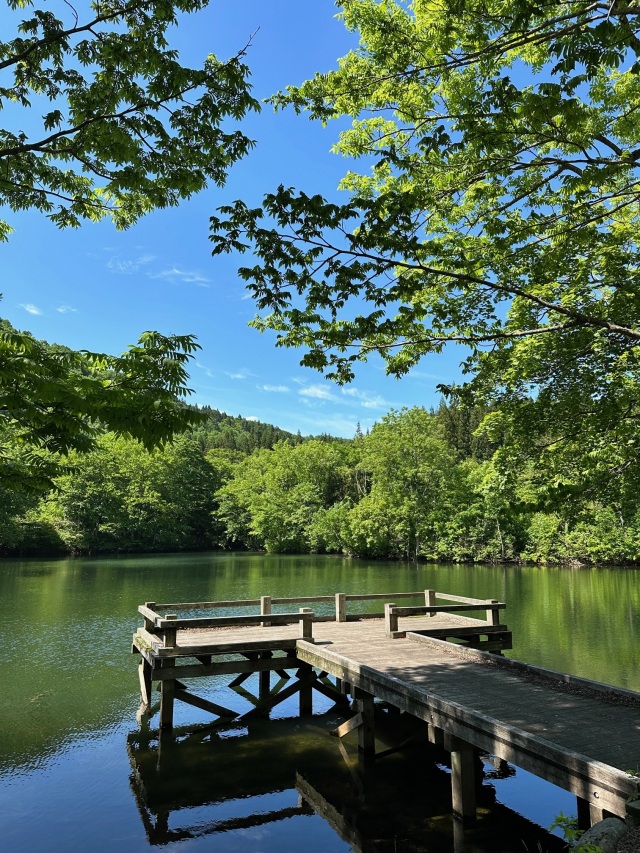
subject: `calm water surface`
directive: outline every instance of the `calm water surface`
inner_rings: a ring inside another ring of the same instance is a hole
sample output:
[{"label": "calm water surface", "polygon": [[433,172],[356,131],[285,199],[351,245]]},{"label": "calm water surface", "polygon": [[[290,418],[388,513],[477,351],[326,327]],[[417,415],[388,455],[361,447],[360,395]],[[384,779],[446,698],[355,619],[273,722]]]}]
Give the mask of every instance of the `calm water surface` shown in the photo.
[{"label": "calm water surface", "polygon": [[[638,570],[420,566],[311,557],[266,557],[259,555],[199,554],[64,560],[5,560],[0,562],[1,638],[4,655],[0,711],[0,848],[9,851],[147,851],[160,844],[169,850],[275,853],[282,850],[331,853],[353,849],[332,826],[332,807],[358,825],[359,843],[384,852],[450,851],[453,845],[446,801],[446,770],[420,758],[419,750],[385,759],[364,793],[354,767],[353,745],[344,757],[326,730],[338,724],[326,701],[313,699],[315,715],[308,725],[295,718],[295,702],[276,709],[280,719],[199,732],[179,727],[211,720],[206,714],[177,703],[178,743],[157,745],[156,732],[140,732],[134,717],[138,704],[137,659],[129,653],[131,636],[138,623],[137,606],[144,601],[188,601],[320,594],[411,591],[426,588],[507,602],[506,620],[514,635],[513,657],[640,691],[639,639],[640,589]],[[514,777],[490,779],[482,809],[484,827],[473,839],[473,850],[522,850],[528,823],[515,821],[501,804],[546,827],[560,811],[574,812],[574,801],[569,795],[518,770]],[[206,694],[243,711],[251,700],[228,691],[227,680],[209,680]],[[325,805],[325,812],[308,808],[313,791]]]}]

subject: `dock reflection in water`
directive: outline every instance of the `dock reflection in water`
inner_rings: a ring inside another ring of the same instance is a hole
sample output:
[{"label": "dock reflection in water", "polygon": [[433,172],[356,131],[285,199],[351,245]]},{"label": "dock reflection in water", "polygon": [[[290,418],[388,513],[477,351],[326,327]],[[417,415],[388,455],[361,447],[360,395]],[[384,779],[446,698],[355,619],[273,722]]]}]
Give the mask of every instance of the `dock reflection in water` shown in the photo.
[{"label": "dock reflection in water", "polygon": [[564,848],[563,842],[496,802],[491,776],[514,773],[509,764],[496,771],[489,765],[479,799],[477,827],[462,832],[451,816],[451,788],[444,754],[429,745],[423,728],[405,714],[392,720],[380,709],[382,742],[376,762],[366,767],[359,759],[356,738],[339,740],[328,735],[344,718],[332,712],[319,715],[304,723],[298,718],[252,720],[248,725],[229,723],[185,729],[177,728],[171,733],[144,731],[129,734],[127,746],[132,768],[131,785],[150,845],[162,845],[210,835],[221,836],[215,849],[261,851],[275,848],[268,834],[277,834],[286,825],[286,837],[293,850],[317,850],[371,853],[442,853],[468,851],[482,853],[521,853],[526,850],[553,853]]}]

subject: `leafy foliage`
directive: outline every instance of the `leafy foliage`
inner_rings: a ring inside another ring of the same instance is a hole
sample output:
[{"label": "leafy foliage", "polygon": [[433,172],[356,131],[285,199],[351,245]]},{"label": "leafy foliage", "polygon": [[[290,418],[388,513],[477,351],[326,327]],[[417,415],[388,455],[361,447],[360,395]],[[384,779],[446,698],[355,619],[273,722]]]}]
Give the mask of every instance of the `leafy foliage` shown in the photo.
[{"label": "leafy foliage", "polygon": [[273,451],[258,450],[239,464],[232,477],[218,493],[220,519],[224,524],[231,542],[249,548],[266,547],[268,551],[287,552],[318,550],[337,550],[331,536],[327,536],[325,512],[338,503],[354,497],[351,448],[346,443],[311,440],[294,447],[284,442],[276,445]]},{"label": "leafy foliage", "polygon": [[215,492],[221,482],[214,467],[205,460],[193,440],[182,438],[163,449],[149,453],[137,442],[106,435],[98,439],[95,450],[80,457],[71,455],[72,473],[61,476],[56,483],[57,489],[43,502],[38,520],[47,524],[58,538],[61,547],[74,552],[182,550],[212,547],[216,544],[212,519]]},{"label": "leafy foliage", "polygon": [[341,60],[337,69],[273,97],[275,108],[290,107],[322,122],[349,116],[353,124],[340,135],[334,149],[356,164],[341,181],[349,200],[338,204],[314,194],[281,186],[254,208],[239,200],[212,217],[213,253],[252,251],[258,262],[239,270],[262,313],[253,325],[278,332],[278,344],[304,349],[303,362],[342,382],[352,380],[357,362],[378,353],[393,375],[402,376],[424,356],[454,342],[467,345],[467,385],[455,393],[499,406],[487,421],[487,437],[500,436],[511,445],[504,466],[533,457],[561,498],[568,487],[597,489],[617,474],[638,478],[640,398],[639,363],[640,255],[638,250],[640,154],[640,16],[627,4],[466,2],[443,5],[429,0],[342,0],[344,25],[360,35],[360,46]]},{"label": "leafy foliage", "polygon": [[95,446],[96,437],[106,429],[138,439],[148,448],[161,445],[176,433],[200,422],[203,416],[183,404],[179,398],[188,395],[186,366],[198,346],[192,336],[163,336],[155,332],[146,332],[137,344],[120,356],[75,351],[38,341],[28,333],[16,331],[7,321],[0,321],[0,478],[6,486],[42,489],[59,470],[60,456],[72,450],[87,451]]},{"label": "leafy foliage", "polygon": [[[205,187],[209,180],[223,185],[228,167],[250,150],[252,143],[234,124],[248,112],[259,108],[249,89],[242,51],[225,62],[210,54],[200,70],[180,65],[178,51],[169,46],[169,33],[181,14],[195,13],[207,5],[207,0],[103,0],[82,6],[80,14],[70,3],[58,2],[51,8],[34,8],[30,0],[6,0],[17,22],[17,36],[0,43],[0,104],[9,103],[11,128],[0,129],[0,202],[13,210],[36,209],[46,214],[58,227],[77,226],[85,219],[97,220],[110,215],[118,228],[126,228],[150,210],[177,204]],[[7,222],[0,223],[0,239],[5,239],[11,229]],[[27,18],[17,19],[17,10],[27,10]]]}]

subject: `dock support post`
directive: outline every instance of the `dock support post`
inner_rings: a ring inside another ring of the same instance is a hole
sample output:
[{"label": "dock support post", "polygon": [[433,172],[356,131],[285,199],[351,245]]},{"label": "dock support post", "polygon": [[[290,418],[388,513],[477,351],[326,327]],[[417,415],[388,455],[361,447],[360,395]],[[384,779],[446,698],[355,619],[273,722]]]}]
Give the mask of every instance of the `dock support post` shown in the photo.
[{"label": "dock support post", "polygon": [[579,796],[576,797],[577,805],[577,819],[578,829],[582,830],[586,830],[590,828],[591,824],[590,805],[588,801]]},{"label": "dock support post", "polygon": [[[161,682],[160,719],[160,728],[166,730],[171,730],[173,727],[173,718],[175,691],[175,680],[163,680]],[[163,661],[162,669],[175,667],[175,660],[169,659]]]},{"label": "dock support post", "polygon": [[[261,704],[266,702],[269,698],[271,683],[271,671],[266,670],[259,672],[259,701]],[[259,654],[259,659],[268,659],[273,657],[273,653],[270,651],[264,651]]]},{"label": "dock support post", "polygon": [[[173,718],[175,691],[175,680],[171,679],[161,681],[160,724],[160,728],[166,730],[171,730],[173,727]],[[164,629],[164,647],[170,648],[174,648],[176,644],[176,637],[177,633],[176,628],[168,627]],[[175,658],[167,658],[163,660],[162,669],[175,667]],[[167,620],[177,620],[177,614],[167,614],[164,618]]]},{"label": "dock support post", "polygon": [[605,810],[591,802],[578,796],[576,797],[577,805],[577,814],[578,828],[586,830],[609,815]]},{"label": "dock support post", "polygon": [[297,678],[301,681],[299,692],[299,710],[300,716],[308,716],[312,715],[313,709],[313,704],[312,667],[308,664],[302,664],[297,672]]},{"label": "dock support post", "polygon": [[464,823],[472,823],[476,817],[476,773],[477,769],[476,750],[473,746],[456,738],[451,738],[449,744],[446,743],[449,739],[445,737],[445,746],[450,749],[451,757],[452,810],[454,815],[462,819]]},{"label": "dock support post", "polygon": [[465,838],[464,829],[465,831],[464,821],[459,817],[454,814],[452,820],[453,836],[454,848],[453,846],[454,853],[464,853],[465,849]]},{"label": "dock support post", "polygon": [[355,688],[355,698],[357,702],[358,710],[362,717],[362,723],[358,728],[358,747],[366,762],[375,758],[375,735],[374,712],[374,696],[359,688]]},{"label": "dock support post", "polygon": [[343,593],[336,593],[335,597],[336,617],[336,622],[346,622],[346,595]]},{"label": "dock support post", "polygon": [[152,678],[152,667],[143,656],[142,656],[139,665],[139,671],[140,693],[141,697],[140,710],[145,713],[149,713],[151,706]]}]

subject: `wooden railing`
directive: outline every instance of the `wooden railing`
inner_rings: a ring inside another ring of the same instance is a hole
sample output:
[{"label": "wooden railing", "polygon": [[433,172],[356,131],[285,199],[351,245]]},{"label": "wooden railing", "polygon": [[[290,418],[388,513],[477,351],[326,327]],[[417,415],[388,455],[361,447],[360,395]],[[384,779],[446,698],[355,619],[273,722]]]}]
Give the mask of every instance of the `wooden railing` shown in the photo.
[{"label": "wooden railing", "polygon": [[404,636],[404,632],[399,631],[399,617],[404,617],[426,615],[433,617],[438,613],[450,613],[454,614],[474,611],[485,610],[485,620],[488,626],[495,627],[500,626],[500,610],[506,608],[506,604],[494,599],[487,600],[467,598],[440,594],[435,594],[433,598],[438,597],[444,600],[457,602],[449,605],[442,605],[428,604],[424,606],[410,607],[400,607],[393,603],[385,603],[385,626],[387,635],[393,638],[400,636]]},{"label": "wooden railing", "polygon": [[[158,605],[154,602],[147,602],[137,608],[144,618],[144,630],[163,639],[163,648],[174,648],[176,644],[177,630],[185,630],[209,628],[238,627],[257,625],[286,625],[300,623],[300,638],[309,640],[313,638],[312,626],[314,614],[310,608],[301,608],[295,613],[262,613],[258,614],[195,618],[179,618],[176,613],[166,613],[163,617],[158,613],[158,609],[165,609],[168,605]],[[192,604],[171,605],[171,609],[192,609]],[[240,602],[232,602],[237,606]]]},{"label": "wooden railing", "polygon": [[[144,629],[150,633],[162,637],[164,647],[171,648],[176,645],[176,631],[181,630],[258,625],[265,626],[288,625],[299,621],[301,628],[301,638],[312,639],[312,623],[329,621],[344,622],[364,619],[381,618],[382,614],[378,612],[347,614],[348,602],[384,601],[384,616],[387,633],[392,636],[398,632],[398,621],[400,617],[422,615],[434,616],[439,613],[455,613],[484,610],[488,625],[495,626],[499,625],[500,612],[506,605],[494,599],[478,599],[441,593],[431,589],[417,591],[394,593],[351,594],[339,593],[332,595],[285,597],[262,596],[255,599],[197,602],[163,603],[147,602],[137,608],[144,618]],[[178,611],[215,610],[234,607],[260,607],[259,614],[241,615],[193,617],[178,617]],[[295,604],[326,603],[334,603],[335,611],[332,615],[316,615],[310,607],[301,607],[298,612],[274,613],[273,606]],[[397,606],[395,600],[423,597],[424,606]],[[448,604],[438,604],[438,599]]]}]

